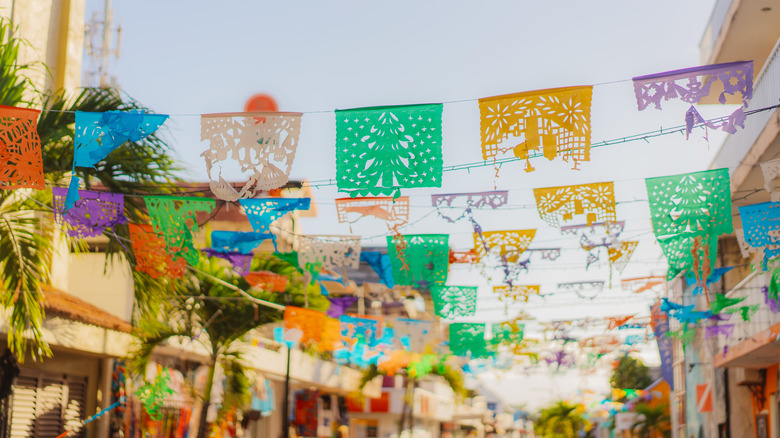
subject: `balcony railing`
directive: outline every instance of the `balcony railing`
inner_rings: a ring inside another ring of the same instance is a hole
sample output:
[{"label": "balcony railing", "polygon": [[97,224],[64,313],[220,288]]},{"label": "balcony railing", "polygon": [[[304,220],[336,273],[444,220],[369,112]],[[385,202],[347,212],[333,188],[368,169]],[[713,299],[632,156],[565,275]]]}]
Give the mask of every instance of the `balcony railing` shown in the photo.
[{"label": "balcony railing", "polygon": [[[728,167],[733,171],[745,158],[771,118],[775,111],[765,111],[748,116],[743,129],[738,129],[736,133],[727,137],[714,160],[711,168],[717,168]],[[780,40],[779,38],[762,70],[756,78],[753,96],[749,103],[748,110],[769,107],[780,103]]]},{"label": "balcony railing", "polygon": [[758,310],[750,318],[749,322],[743,320],[739,314],[733,314],[730,320],[721,322],[720,324],[734,324],[734,331],[728,339],[720,335],[715,343],[716,347],[715,354],[723,353],[725,347],[730,348],[750,338],[759,332],[767,329],[775,324],[780,323],[780,313],[773,313],[766,303],[761,289],[769,284],[771,273],[760,273],[756,272],[751,274],[726,294],[730,299],[746,296],[748,298],[734,307],[758,305]]}]

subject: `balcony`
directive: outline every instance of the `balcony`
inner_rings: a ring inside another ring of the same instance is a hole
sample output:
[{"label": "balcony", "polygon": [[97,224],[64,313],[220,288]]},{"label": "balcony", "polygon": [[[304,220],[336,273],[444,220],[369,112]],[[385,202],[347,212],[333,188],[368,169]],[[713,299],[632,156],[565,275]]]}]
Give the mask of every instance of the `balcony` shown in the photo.
[{"label": "balcony", "polygon": [[[780,110],[777,109],[754,114],[747,117],[744,129],[740,129],[734,134],[728,136],[712,162],[711,169],[727,167],[731,170],[732,191],[756,189],[763,188],[763,178],[758,163],[770,159],[780,151],[780,141],[777,136],[780,132]],[[755,80],[753,98],[750,100],[748,110],[769,107],[780,103],[780,39],[777,39],[769,57]],[[761,199],[751,198],[750,203],[764,202]]]},{"label": "balcony", "polygon": [[738,306],[753,305],[758,305],[758,311],[752,315],[749,322],[743,321],[741,317],[736,314],[732,315],[731,320],[721,324],[734,324],[734,331],[728,339],[723,336],[718,336],[717,340],[712,339],[715,366],[728,367],[762,368],[777,363],[777,359],[780,355],[780,343],[776,342],[780,334],[780,313],[773,313],[766,303],[761,289],[770,283],[771,273],[762,273],[754,272],[746,277],[743,281],[726,294],[730,298],[747,296],[746,300],[738,304]]},{"label": "balcony", "polygon": [[775,2],[770,2],[766,0],[717,0],[711,14],[710,19],[700,42],[700,51],[702,63],[710,64],[752,59],[756,61],[755,70],[759,72],[772,49],[775,42],[780,36],[780,9]]}]

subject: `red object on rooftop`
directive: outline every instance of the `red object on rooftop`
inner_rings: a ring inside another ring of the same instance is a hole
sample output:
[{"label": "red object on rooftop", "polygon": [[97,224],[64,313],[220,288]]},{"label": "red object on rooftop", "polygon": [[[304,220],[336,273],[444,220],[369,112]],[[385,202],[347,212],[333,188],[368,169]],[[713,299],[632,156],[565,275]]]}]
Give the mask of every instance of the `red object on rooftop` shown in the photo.
[{"label": "red object on rooftop", "polygon": [[246,101],[244,109],[245,112],[274,112],[278,111],[278,105],[274,98],[267,94],[260,93],[262,94],[256,94],[251,97]]}]

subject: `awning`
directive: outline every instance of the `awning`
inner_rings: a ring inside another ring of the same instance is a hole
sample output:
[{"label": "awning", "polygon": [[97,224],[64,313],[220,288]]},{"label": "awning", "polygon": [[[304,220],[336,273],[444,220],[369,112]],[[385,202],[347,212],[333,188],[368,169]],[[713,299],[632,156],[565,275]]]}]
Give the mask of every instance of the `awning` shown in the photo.
[{"label": "awning", "polygon": [[714,366],[719,367],[765,368],[780,363],[780,322],[765,330],[758,332],[753,336],[728,349],[725,355],[722,352],[717,354],[714,359]]}]

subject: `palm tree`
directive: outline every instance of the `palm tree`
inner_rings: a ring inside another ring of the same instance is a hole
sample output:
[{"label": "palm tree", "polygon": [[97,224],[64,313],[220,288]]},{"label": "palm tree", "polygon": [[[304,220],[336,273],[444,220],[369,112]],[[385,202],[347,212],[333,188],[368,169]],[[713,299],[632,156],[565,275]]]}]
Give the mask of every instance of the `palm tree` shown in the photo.
[{"label": "palm tree", "polygon": [[289,277],[287,288],[283,293],[273,293],[251,289],[246,280],[231,273],[222,260],[214,258],[201,261],[194,273],[177,282],[176,294],[169,297],[167,305],[157,314],[148,314],[139,320],[137,345],[130,355],[131,367],[137,372],[143,372],[155,347],[168,341],[176,339],[201,343],[209,352],[210,358],[208,375],[204,392],[200,396],[203,402],[198,436],[205,437],[207,428],[206,415],[210,400],[216,366],[220,365],[225,372],[228,389],[222,407],[222,413],[241,404],[248,393],[249,381],[246,377],[245,364],[241,356],[242,342],[247,333],[256,328],[280,320],[282,313],[278,310],[256,305],[235,289],[239,288],[257,299],[277,304],[300,306],[308,299],[309,307],[315,310],[324,310],[328,304],[327,299],[321,295],[318,286],[304,285],[302,277],[293,266],[269,254],[259,254],[253,262],[253,269],[269,271]]},{"label": "palm tree", "polygon": [[646,366],[641,361],[626,354],[620,358],[618,364],[614,370],[610,379],[611,386],[615,389],[629,389],[640,390],[649,386],[653,381]]},{"label": "palm tree", "polygon": [[630,428],[644,438],[654,438],[659,432],[663,434],[669,429],[669,424],[670,418],[668,414],[668,405],[664,405],[652,406],[640,403],[636,405],[635,410],[639,417]]},{"label": "palm tree", "polygon": [[586,420],[577,412],[577,406],[563,401],[559,401],[552,406],[546,408],[541,411],[540,417],[534,425],[534,432],[542,437],[551,438],[572,438],[578,436],[578,433],[587,426]]},{"label": "palm tree", "polygon": [[[413,367],[400,370],[397,374],[404,376],[405,388],[402,409],[398,424],[398,437],[402,436],[403,432],[414,427],[414,415],[413,411],[414,403],[414,393],[422,376],[418,375]],[[447,364],[444,357],[439,357],[424,367],[429,369],[427,375],[441,376],[457,396],[465,396],[467,392],[463,385],[463,376],[461,371],[457,368]],[[359,388],[361,389],[375,378],[379,376],[387,375],[385,370],[379,368],[373,364],[364,370]]]},{"label": "palm tree", "polygon": [[[33,359],[50,356],[51,352],[42,334],[44,316],[42,287],[50,282],[50,267],[53,254],[52,235],[51,192],[21,189],[16,191],[0,190],[0,271],[3,290],[0,294],[0,304],[3,309],[13,308],[9,320],[8,346],[21,362],[29,348]],[[20,47],[27,43],[15,37],[15,28],[9,21],[0,19],[0,105],[43,108],[37,125],[42,147],[43,167],[48,186],[63,185],[72,165],[75,132],[73,111],[144,110],[142,106],[129,97],[120,95],[116,90],[90,88],[81,90],[72,98],[63,93],[37,90],[25,74],[32,69],[46,69],[42,64],[22,65],[17,62]],[[95,170],[78,169],[77,173],[88,187],[98,184],[116,193],[169,192],[177,181],[172,175],[179,169],[170,156],[168,145],[157,135],[151,135],[142,141],[121,147],[108,156]],[[155,307],[154,298],[166,290],[165,280],[154,281],[139,274],[136,278],[136,301],[141,312]],[[142,199],[127,197],[126,212],[131,221],[141,217]],[[106,233],[109,239],[108,253],[120,252],[129,257],[113,233]],[[118,226],[115,231],[120,238],[128,238],[127,227]],[[80,242],[72,242],[75,249],[84,248]]]}]

